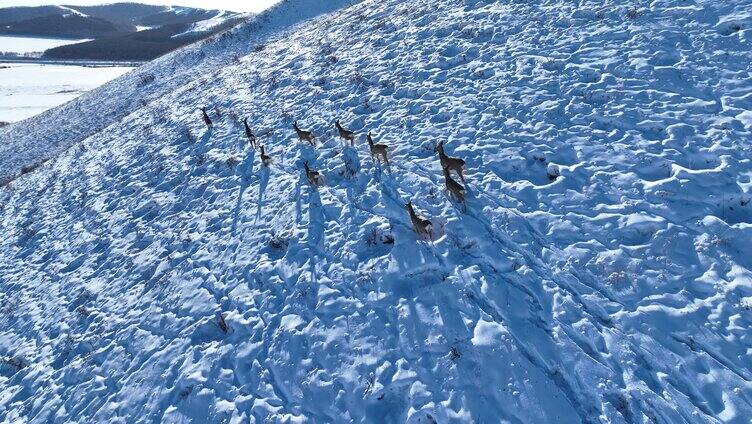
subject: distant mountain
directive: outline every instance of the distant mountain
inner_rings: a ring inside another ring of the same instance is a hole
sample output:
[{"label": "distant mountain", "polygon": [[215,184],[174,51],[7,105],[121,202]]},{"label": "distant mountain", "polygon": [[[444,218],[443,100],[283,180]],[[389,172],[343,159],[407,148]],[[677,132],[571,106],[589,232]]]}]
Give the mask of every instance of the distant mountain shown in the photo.
[{"label": "distant mountain", "polygon": [[122,31],[120,28],[111,22],[97,18],[88,16],[83,16],[74,14],[62,15],[53,14],[51,15],[39,16],[15,22],[4,26],[4,28],[0,28],[0,33],[33,36],[38,36],[62,38],[92,38],[116,34]]},{"label": "distant mountain", "polygon": [[43,57],[59,59],[134,60],[149,60],[182,46],[215,33],[235,24],[247,16],[233,12],[182,7],[143,5],[138,3],[117,3],[98,6],[60,6],[16,7],[0,9],[0,34],[80,39],[89,38],[95,40],[85,43],[68,45],[47,51]]},{"label": "distant mountain", "polygon": [[110,35],[128,29],[119,26],[110,21],[87,15],[72,9],[60,6],[43,6],[41,7],[19,7],[0,9],[0,34],[69,38],[92,38]]},{"label": "distant mountain", "polygon": [[108,20],[131,30],[135,30],[139,27],[156,27],[165,25],[186,24],[207,20],[226,13],[219,10],[208,10],[184,7],[153,6],[136,3],[118,3],[114,4],[84,7],[76,5],[75,9],[90,16]]},{"label": "distant mountain", "polygon": [[207,31],[196,31],[193,23],[166,25],[149,30],[116,35],[86,42],[62,46],[47,50],[42,57],[52,59],[74,59],[97,60],[126,61],[148,61],[183,46],[202,39],[234,25],[240,21],[239,17],[226,20]]},{"label": "distant mountain", "polygon": [[35,18],[52,15],[64,15],[63,11],[64,7],[60,6],[41,6],[37,7],[13,7],[0,9],[0,25],[5,26],[13,23]]}]

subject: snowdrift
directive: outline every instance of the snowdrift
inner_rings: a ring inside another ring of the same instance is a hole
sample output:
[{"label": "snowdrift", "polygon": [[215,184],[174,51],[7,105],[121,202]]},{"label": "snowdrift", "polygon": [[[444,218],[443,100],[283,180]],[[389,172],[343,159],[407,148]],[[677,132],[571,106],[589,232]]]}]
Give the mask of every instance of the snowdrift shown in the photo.
[{"label": "snowdrift", "polygon": [[[45,115],[0,130],[0,265],[0,420],[11,422],[276,422],[743,423],[752,417],[751,325],[752,289],[752,167],[749,143],[752,130],[750,2],[671,0],[640,3],[552,0],[529,2],[468,0],[329,2],[287,1],[226,34],[169,55]],[[467,211],[448,198],[434,146],[443,140],[448,154],[465,159]],[[412,229],[404,204],[409,200],[434,224],[433,242],[423,241]],[[246,117],[274,162],[266,168],[244,138],[241,119]],[[374,163],[364,142],[367,131],[389,147],[391,167]],[[332,122],[338,119],[357,134],[354,148],[340,140]],[[306,161],[325,178],[318,190],[308,185],[302,166]],[[293,121],[317,135],[317,147],[297,141]],[[205,105],[215,125],[207,131],[197,109]]]}]

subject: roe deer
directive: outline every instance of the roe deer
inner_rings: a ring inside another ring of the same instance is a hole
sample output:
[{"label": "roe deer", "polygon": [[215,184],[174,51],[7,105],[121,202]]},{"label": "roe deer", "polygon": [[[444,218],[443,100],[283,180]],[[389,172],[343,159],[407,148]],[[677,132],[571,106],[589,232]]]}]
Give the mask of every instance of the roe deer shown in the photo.
[{"label": "roe deer", "polygon": [[423,218],[416,214],[411,201],[409,201],[406,205],[407,210],[410,216],[411,221],[415,232],[421,236],[432,240],[431,232],[432,228],[432,224],[430,220]]},{"label": "roe deer", "polygon": [[297,122],[296,120],[293,124],[293,128],[294,128],[298,136],[300,141],[304,140],[307,141],[313,146],[315,146],[315,136],[309,131],[302,130],[298,127]]},{"label": "roe deer", "polygon": [[207,108],[203,107],[199,109],[202,111],[203,116],[203,120],[205,124],[208,128],[212,128],[213,126],[213,124],[211,120],[206,111],[206,109]]},{"label": "roe deer", "polygon": [[350,141],[352,146],[354,145],[355,133],[346,129],[342,127],[339,120],[335,120],[335,125],[341,138]]},{"label": "roe deer", "polygon": [[260,156],[262,163],[266,166],[268,166],[271,162],[271,157],[267,155],[266,155],[264,146],[262,144],[260,147],[261,152]]},{"label": "roe deer", "polygon": [[462,204],[465,211],[467,211],[467,205],[465,201],[465,197],[464,192],[465,190],[463,186],[458,183],[451,177],[448,168],[443,168],[444,175],[446,188],[450,194],[452,196],[460,203]]},{"label": "roe deer", "polygon": [[435,151],[437,151],[439,155],[440,161],[442,168],[449,170],[453,170],[457,172],[463,182],[465,181],[463,173],[465,162],[464,160],[460,158],[450,157],[446,155],[444,150],[443,141],[441,141],[436,147]]},{"label": "roe deer", "polygon": [[242,122],[243,122],[245,130],[245,134],[249,141],[250,146],[254,149],[258,147],[256,137],[251,130],[251,129],[248,124],[248,118],[244,118]]},{"label": "roe deer", "polygon": [[378,160],[378,157],[381,157],[386,164],[389,165],[388,154],[388,146],[384,144],[374,144],[370,130],[366,137],[370,150],[372,157],[374,161]]},{"label": "roe deer", "polygon": [[312,186],[316,187],[320,186],[322,182],[321,180],[321,176],[319,172],[311,169],[309,167],[308,162],[307,160],[304,164],[305,169],[307,178],[309,182]]}]

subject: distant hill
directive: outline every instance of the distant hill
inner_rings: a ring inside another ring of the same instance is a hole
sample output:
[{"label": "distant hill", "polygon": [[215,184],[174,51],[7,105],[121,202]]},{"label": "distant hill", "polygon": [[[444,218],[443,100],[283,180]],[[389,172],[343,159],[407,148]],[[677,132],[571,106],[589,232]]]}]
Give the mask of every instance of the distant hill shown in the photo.
[{"label": "distant hill", "polygon": [[232,26],[239,22],[240,18],[236,17],[225,21],[220,25],[207,32],[197,31],[192,31],[193,24],[181,24],[165,25],[154,29],[124,34],[120,34],[87,42],[62,46],[47,50],[42,57],[52,59],[75,59],[121,61],[143,61],[150,60],[183,46],[202,39],[210,35]]},{"label": "distant hill", "polygon": [[67,15],[56,15],[39,16],[12,23],[0,29],[0,33],[31,36],[38,36],[62,38],[92,38],[116,34],[123,31],[111,22],[94,17],[71,14]]},{"label": "distant hill", "polygon": [[35,18],[52,15],[62,15],[64,7],[58,6],[40,6],[38,7],[13,7],[0,9],[0,25],[6,28],[9,24]]},{"label": "distant hill", "polygon": [[187,24],[211,19],[225,12],[218,10],[211,10],[183,7],[156,6],[137,3],[118,3],[109,5],[93,6],[76,6],[75,9],[90,16],[107,20],[134,31],[139,27],[153,27],[177,24]]},{"label": "distant hill", "polygon": [[0,34],[79,39],[88,37],[94,41],[64,46],[46,51],[43,57],[55,59],[138,60],[149,60],[182,46],[215,33],[235,24],[247,16],[233,12],[182,7],[145,5],[137,3],[117,3],[100,6],[58,6],[16,7],[0,9]]}]

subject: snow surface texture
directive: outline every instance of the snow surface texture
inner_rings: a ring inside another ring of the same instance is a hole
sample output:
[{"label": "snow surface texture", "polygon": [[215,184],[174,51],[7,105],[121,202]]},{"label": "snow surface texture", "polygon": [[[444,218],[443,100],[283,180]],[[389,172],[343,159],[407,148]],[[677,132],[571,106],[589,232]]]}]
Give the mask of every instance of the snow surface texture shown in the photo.
[{"label": "snow surface texture", "polygon": [[[46,114],[44,129],[33,119],[0,131],[0,162],[7,177],[29,162],[52,159],[5,185],[0,196],[0,419],[13,422],[221,422],[748,423],[752,414],[752,273],[752,167],[749,143],[752,127],[750,2],[672,0],[638,3],[551,0],[538,2],[383,0],[358,3],[287,1],[228,35],[176,52]],[[468,213],[447,198],[433,145],[443,139],[448,153],[466,160]],[[413,232],[403,203],[409,199],[434,225],[434,243],[423,242]],[[246,116],[275,162],[266,169],[244,139],[240,118]],[[391,169],[374,164],[363,141],[367,130],[391,148]],[[335,118],[357,133],[356,147],[345,147],[332,125]],[[318,191],[309,186],[301,168],[306,159],[327,181]],[[318,136],[317,148],[298,141],[290,125],[295,120]],[[215,129],[204,129],[198,106],[208,106]]]},{"label": "snow surface texture", "polygon": [[[223,11],[218,11],[214,17],[201,21],[199,21],[191,25],[190,29],[182,33],[174,35],[173,38],[177,38],[201,34],[205,34],[215,30],[222,25],[227,23],[231,19],[237,19],[241,16],[233,12]],[[249,18],[253,15],[249,13],[244,15]]]}]

